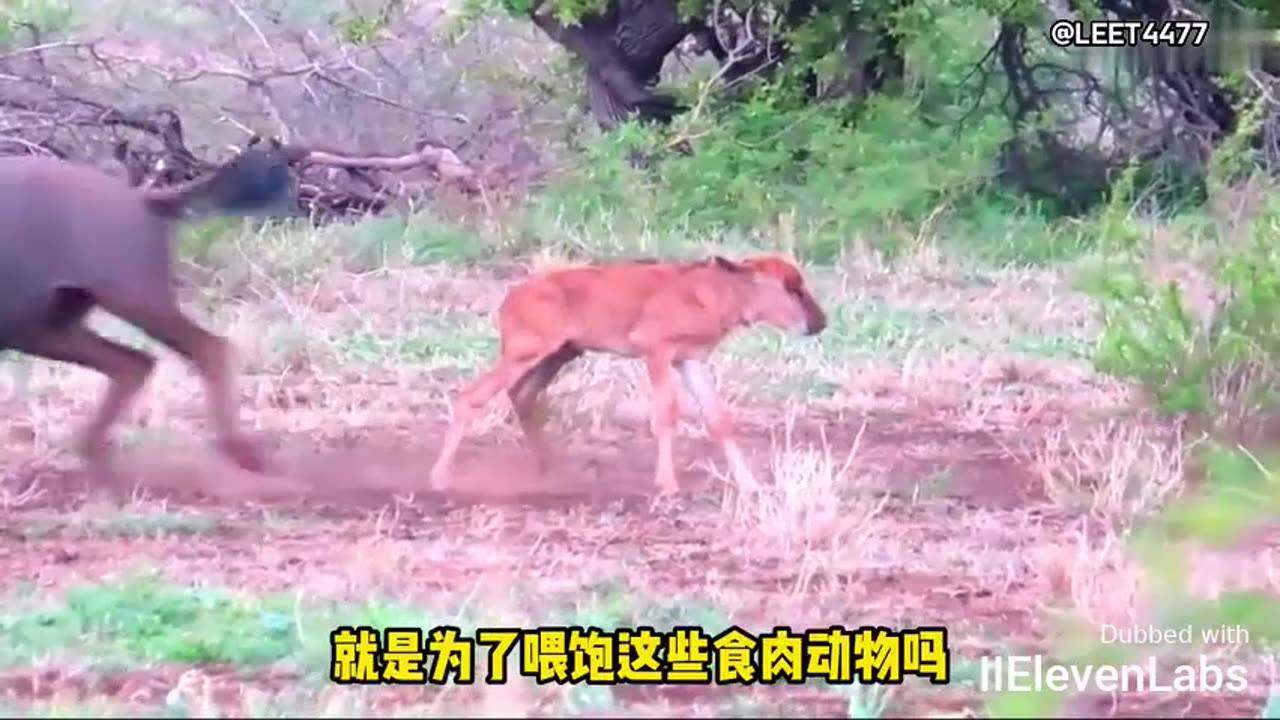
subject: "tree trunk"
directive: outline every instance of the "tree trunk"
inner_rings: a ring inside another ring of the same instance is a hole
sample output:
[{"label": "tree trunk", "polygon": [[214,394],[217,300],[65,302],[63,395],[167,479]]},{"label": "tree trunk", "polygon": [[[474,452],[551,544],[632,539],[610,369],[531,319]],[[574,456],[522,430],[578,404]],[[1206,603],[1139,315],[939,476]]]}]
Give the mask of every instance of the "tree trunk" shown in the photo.
[{"label": "tree trunk", "polygon": [[651,91],[659,79],[664,59],[692,30],[691,24],[680,21],[675,0],[612,0],[604,14],[583,16],[577,26],[564,26],[541,6],[534,8],[532,21],[553,40],[573,53],[587,66],[586,71],[590,106],[598,124],[608,129],[631,117],[666,123],[685,109],[672,96]]}]

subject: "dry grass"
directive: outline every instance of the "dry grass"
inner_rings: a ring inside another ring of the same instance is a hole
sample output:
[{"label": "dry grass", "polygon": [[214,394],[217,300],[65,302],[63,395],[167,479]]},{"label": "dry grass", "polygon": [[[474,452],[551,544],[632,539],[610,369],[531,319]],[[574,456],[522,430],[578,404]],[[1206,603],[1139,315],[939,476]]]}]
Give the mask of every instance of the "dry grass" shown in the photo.
[{"label": "dry grass", "polygon": [[1047,433],[1037,454],[1036,467],[1046,494],[1052,501],[1066,507],[1083,509],[1115,526],[1144,517],[1159,509],[1182,490],[1186,478],[1184,464],[1189,452],[1178,429],[1165,427],[1145,418],[1130,418],[1097,424],[1083,431],[1064,426]]},{"label": "dry grass", "polygon": [[[158,564],[167,583],[199,583],[312,600],[391,603],[416,608],[422,623],[537,625],[555,621],[628,625],[684,619],[721,627],[947,624],[964,657],[1047,640],[1043,618],[1069,609],[1089,624],[1138,622],[1149,614],[1138,573],[1117,542],[1126,524],[1180,491],[1183,440],[1154,424],[1105,420],[1130,402],[1124,389],[1092,375],[1084,363],[1025,342],[1048,331],[1083,339],[1088,325],[1065,282],[1041,270],[965,278],[923,251],[896,270],[854,260],[834,272],[815,271],[815,284],[834,310],[831,334],[806,344],[761,331],[733,339],[716,362],[718,382],[739,411],[747,454],[774,479],[762,494],[740,495],[722,478],[722,459],[690,413],[678,455],[689,494],[676,508],[631,502],[649,486],[653,450],[647,427],[648,390],[638,363],[598,356],[569,367],[550,393],[569,466],[564,487],[604,498],[532,506],[510,496],[519,479],[512,465],[472,479],[476,504],[448,508],[419,492],[454,387],[492,360],[491,314],[514,270],[493,265],[397,267],[354,273],[335,263],[304,272],[306,255],[262,256],[230,286],[241,300],[201,304],[241,347],[246,421],[278,441],[295,498],[282,503],[259,497],[267,481],[247,479],[197,447],[206,426],[198,382],[167,352],[144,400],[121,433],[137,478],[154,489],[120,509],[72,505],[46,468],[72,468],[65,440],[95,404],[102,380],[86,371],[45,363],[0,369],[1,428],[14,450],[0,459],[6,515],[26,538],[23,551],[0,558],[0,574],[42,587],[50,598],[84,580],[110,583],[141,564]],[[714,715],[736,709],[823,708],[857,718],[893,712],[973,710],[982,700],[961,686],[940,690],[909,684],[892,692],[758,689],[675,700],[515,684],[436,693],[327,688],[305,701],[283,688],[182,667],[146,668],[163,692],[147,701],[205,712],[299,711],[365,715],[388,702],[397,714],[445,712],[511,717],[588,707],[592,712],[673,715],[692,708]],[[493,404],[468,441],[486,462],[519,438],[504,402]],[[1214,557],[1197,566],[1245,568],[1274,582],[1274,548],[1252,557]],[[183,489],[194,484],[235,496],[235,510],[211,505],[189,512]],[[307,638],[328,630],[299,610],[296,621]],[[117,323],[93,321],[116,337],[149,344]],[[564,261],[550,252],[515,269],[516,274]],[[82,708],[78,694],[39,707]],[[73,563],[47,563],[49,553],[74,555]]]}]

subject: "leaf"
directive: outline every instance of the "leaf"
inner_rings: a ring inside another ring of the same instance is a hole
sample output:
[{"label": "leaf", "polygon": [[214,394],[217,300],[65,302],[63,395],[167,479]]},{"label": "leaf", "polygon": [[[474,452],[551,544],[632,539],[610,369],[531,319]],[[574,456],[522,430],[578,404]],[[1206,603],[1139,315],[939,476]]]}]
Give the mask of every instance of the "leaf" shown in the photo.
[{"label": "leaf", "polygon": [[1042,718],[1055,716],[1065,696],[1050,690],[1031,691],[1007,691],[992,693],[986,704],[987,714],[989,718]]},{"label": "leaf", "polygon": [[1280,641],[1280,600],[1273,596],[1259,591],[1248,590],[1225,592],[1219,597],[1218,602],[1224,625],[1241,627],[1249,633],[1248,641],[1251,645],[1261,643],[1275,644]]}]

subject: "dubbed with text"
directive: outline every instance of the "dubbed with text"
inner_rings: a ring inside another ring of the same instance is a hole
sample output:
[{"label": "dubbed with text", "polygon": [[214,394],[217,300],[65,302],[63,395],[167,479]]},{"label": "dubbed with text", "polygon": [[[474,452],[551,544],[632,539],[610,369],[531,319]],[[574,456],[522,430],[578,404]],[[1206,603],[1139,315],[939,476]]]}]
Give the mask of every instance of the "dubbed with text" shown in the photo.
[{"label": "dubbed with text", "polygon": [[984,692],[1032,692],[1046,690],[1057,692],[1208,692],[1240,693],[1247,688],[1247,669],[1240,665],[1220,665],[1201,655],[1196,663],[1182,664],[1172,668],[1160,668],[1153,656],[1144,663],[1114,665],[1055,663],[1040,655],[981,657],[980,689]]}]

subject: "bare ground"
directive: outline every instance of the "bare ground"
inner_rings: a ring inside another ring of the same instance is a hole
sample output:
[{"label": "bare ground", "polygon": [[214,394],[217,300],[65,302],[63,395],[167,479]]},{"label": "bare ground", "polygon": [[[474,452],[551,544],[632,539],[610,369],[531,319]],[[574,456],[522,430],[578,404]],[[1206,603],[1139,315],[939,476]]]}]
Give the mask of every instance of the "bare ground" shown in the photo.
[{"label": "bare ground", "polygon": [[[718,479],[719,451],[690,425],[676,445],[683,492],[675,501],[654,501],[652,484],[653,446],[642,405],[612,402],[604,420],[563,422],[562,464],[552,476],[536,478],[509,422],[476,428],[463,446],[453,492],[425,493],[426,475],[445,421],[437,403],[456,372],[421,381],[386,374],[333,379],[317,369],[249,377],[253,419],[278,461],[268,477],[238,472],[201,445],[195,433],[125,449],[121,460],[138,483],[137,501],[166,509],[195,507],[220,519],[213,530],[193,534],[31,533],[30,527],[86,508],[88,489],[75,463],[50,438],[96,403],[95,393],[0,400],[6,492],[24,501],[0,509],[0,584],[52,592],[81,581],[110,580],[143,565],[160,568],[166,577],[271,592],[354,598],[386,592],[416,603],[455,593],[498,598],[515,586],[571,594],[614,576],[658,598],[691,594],[722,607],[731,621],[747,627],[848,625],[947,625],[955,655],[967,662],[984,653],[1048,650],[1052,631],[1045,611],[1112,581],[1104,576],[1063,580],[1053,558],[1074,553],[1082,516],[1047,500],[1043,483],[1044,447],[1077,386],[1013,404],[1024,411],[973,409],[989,385],[1007,387],[1018,382],[1005,368],[979,379],[936,377],[937,387],[848,395],[844,402],[813,403],[790,418],[756,398],[740,401],[743,446],[763,476],[793,483],[797,465],[834,458],[834,467],[810,469],[810,475],[839,476],[838,483],[810,489],[832,507],[816,507],[779,489],[767,501],[739,498]],[[191,667],[163,666],[121,671],[15,668],[0,674],[0,691],[20,700],[65,696],[107,698],[145,707],[190,678]],[[808,716],[845,712],[846,698],[822,686],[800,688],[618,689],[619,698],[647,714],[714,713],[733,694]],[[1245,695],[1167,694],[1081,700],[1075,711],[1093,715],[1256,716],[1267,691],[1256,667]],[[246,708],[247,696],[291,685],[291,676],[216,667],[198,669],[210,704]],[[907,685],[888,708],[891,715],[975,711],[982,700],[971,686],[934,687]],[[183,380],[158,390],[178,395],[142,411],[146,424],[200,429],[202,405]],[[438,689],[377,688],[371,703],[436,708]],[[494,700],[492,689],[475,691],[475,703],[556,712],[544,693]],[[964,402],[944,402],[947,381],[971,391]]]}]

